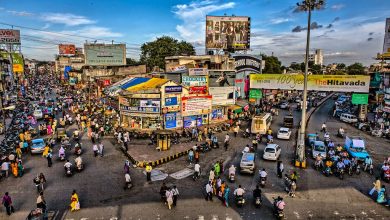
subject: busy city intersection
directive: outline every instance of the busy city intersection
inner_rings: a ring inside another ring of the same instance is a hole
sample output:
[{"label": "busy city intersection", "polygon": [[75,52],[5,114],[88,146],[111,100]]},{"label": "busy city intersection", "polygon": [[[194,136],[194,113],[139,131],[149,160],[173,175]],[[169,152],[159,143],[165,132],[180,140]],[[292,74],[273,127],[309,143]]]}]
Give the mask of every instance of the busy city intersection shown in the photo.
[{"label": "busy city intersection", "polygon": [[[11,1],[0,4],[0,191],[1,197],[0,219],[30,220],[147,219],[239,220],[268,219],[390,219],[390,40],[389,6],[376,0],[369,4],[361,1],[352,6],[348,1],[320,0],[286,1],[286,6],[278,1],[248,1],[243,8],[239,1],[210,0],[178,1],[154,1],[152,9],[146,2],[66,1],[35,3],[22,0],[19,6]],[[367,17],[352,17],[350,12],[371,14]],[[133,27],[130,33],[122,27]],[[136,25],[129,20],[139,20]]]}]

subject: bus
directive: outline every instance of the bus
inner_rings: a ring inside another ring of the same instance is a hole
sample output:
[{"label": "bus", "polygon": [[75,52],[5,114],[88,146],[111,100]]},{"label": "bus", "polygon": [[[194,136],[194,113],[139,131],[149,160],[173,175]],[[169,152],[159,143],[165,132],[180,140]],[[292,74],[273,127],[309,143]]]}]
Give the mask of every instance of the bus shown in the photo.
[{"label": "bus", "polygon": [[269,113],[264,113],[258,116],[254,116],[252,119],[251,129],[251,133],[256,134],[260,133],[261,134],[266,134],[267,131],[270,127],[272,120],[272,115]]}]

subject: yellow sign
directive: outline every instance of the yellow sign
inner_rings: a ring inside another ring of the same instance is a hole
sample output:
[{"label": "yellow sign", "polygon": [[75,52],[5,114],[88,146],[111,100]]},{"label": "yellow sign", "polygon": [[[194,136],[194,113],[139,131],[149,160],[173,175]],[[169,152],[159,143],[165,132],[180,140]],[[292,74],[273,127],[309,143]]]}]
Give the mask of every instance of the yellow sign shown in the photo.
[{"label": "yellow sign", "polygon": [[24,70],[23,65],[21,64],[13,64],[13,72],[20,73],[22,73]]},{"label": "yellow sign", "polygon": [[[356,92],[365,93],[369,92],[370,76],[360,75],[309,75],[307,85],[308,90],[323,91],[351,92]],[[250,74],[250,89],[271,89],[294,90],[303,90],[304,75],[302,74]]]}]

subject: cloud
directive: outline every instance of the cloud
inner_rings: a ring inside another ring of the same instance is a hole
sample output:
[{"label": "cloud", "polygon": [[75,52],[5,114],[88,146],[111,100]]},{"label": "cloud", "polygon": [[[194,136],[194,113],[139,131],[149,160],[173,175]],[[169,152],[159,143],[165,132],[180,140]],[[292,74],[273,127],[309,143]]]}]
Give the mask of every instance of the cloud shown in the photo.
[{"label": "cloud", "polygon": [[179,18],[182,22],[182,24],[177,25],[176,29],[179,34],[180,38],[190,42],[197,42],[204,41],[205,37],[204,35],[205,31],[205,19],[207,15],[213,12],[234,8],[236,4],[235,2],[228,2],[224,3],[219,0],[206,0],[202,1],[195,1],[188,4],[183,4],[177,5],[173,7],[173,12],[177,18]]},{"label": "cloud", "polygon": [[332,22],[333,23],[339,21],[340,21],[340,17],[335,17]]},{"label": "cloud", "polygon": [[[308,29],[306,28],[308,27],[302,27],[298,25],[299,26],[294,27],[292,30],[292,32],[297,33],[297,32],[301,32]],[[312,22],[310,26],[311,31],[312,30],[317,29],[319,29],[323,27],[323,25],[320,25],[316,22]]]},{"label": "cloud", "polygon": [[375,33],[373,32],[371,32],[370,31],[369,36],[371,36]]},{"label": "cloud", "polygon": [[346,6],[343,4],[334,4],[336,5],[332,5],[331,8],[331,9],[336,10],[340,10]]},{"label": "cloud", "polygon": [[299,26],[294,27],[292,30],[292,32],[300,32],[307,29],[307,28],[302,27],[298,25]]},{"label": "cloud", "polygon": [[333,24],[330,24],[325,27],[328,29],[329,29],[333,27]]},{"label": "cloud", "polygon": [[370,37],[366,39],[368,40],[366,41],[371,41],[375,38]]},{"label": "cloud", "polygon": [[316,29],[322,28],[323,26],[324,25],[320,25],[316,22],[312,22],[310,28],[311,30]]},{"label": "cloud", "polygon": [[82,25],[93,24],[97,22],[92,20],[84,16],[76,15],[68,13],[46,13],[41,16],[42,21],[43,20],[51,23],[62,24],[63,24],[67,26],[75,26]]},{"label": "cloud", "polygon": [[8,10],[7,12],[13,15],[18,16],[26,17],[28,16],[32,16],[35,14],[28,12],[24,11],[20,11]]},{"label": "cloud", "polygon": [[290,21],[290,19],[286,18],[274,18],[276,19],[271,19],[271,24],[278,24],[285,23]]}]

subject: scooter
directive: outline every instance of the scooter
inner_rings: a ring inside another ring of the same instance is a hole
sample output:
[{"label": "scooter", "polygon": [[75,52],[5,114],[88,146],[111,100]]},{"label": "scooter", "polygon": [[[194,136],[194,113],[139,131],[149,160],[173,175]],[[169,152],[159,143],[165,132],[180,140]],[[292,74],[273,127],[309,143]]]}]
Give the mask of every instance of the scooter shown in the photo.
[{"label": "scooter", "polygon": [[260,208],[262,204],[261,197],[258,197],[254,198],[255,203],[255,207],[258,208]]},{"label": "scooter", "polygon": [[65,167],[65,174],[68,178],[69,177],[73,175],[71,167]]},{"label": "scooter", "polygon": [[273,213],[276,218],[280,220],[283,219],[284,219],[285,215],[284,216],[284,211],[278,208],[277,203],[280,201],[276,198],[272,198],[274,199],[273,205],[273,209],[274,209]]},{"label": "scooter", "polygon": [[260,183],[259,183],[262,188],[265,187],[266,183],[266,178],[264,177],[260,177]]},{"label": "scooter", "polygon": [[229,180],[231,183],[235,182],[235,175],[236,174],[232,173],[230,174],[229,175]]},{"label": "scooter", "polygon": [[245,204],[245,200],[243,196],[236,196],[235,201],[236,201],[236,205],[239,207],[241,207]]}]

